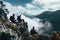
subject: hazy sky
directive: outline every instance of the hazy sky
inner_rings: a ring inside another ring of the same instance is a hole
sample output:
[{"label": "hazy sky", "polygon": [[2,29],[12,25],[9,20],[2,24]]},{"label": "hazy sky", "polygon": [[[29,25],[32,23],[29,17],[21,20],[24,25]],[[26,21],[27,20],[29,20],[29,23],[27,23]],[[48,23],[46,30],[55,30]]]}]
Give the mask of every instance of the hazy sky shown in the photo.
[{"label": "hazy sky", "polygon": [[[32,19],[30,17],[35,16],[35,15],[41,14],[42,12],[44,12],[44,11],[55,11],[55,10],[59,10],[60,9],[60,0],[1,0],[4,1],[4,3],[10,12],[9,14],[8,17],[13,14],[13,13],[16,14],[17,17],[19,14],[21,14],[23,19],[25,19],[26,22],[28,22],[28,25],[29,25],[29,31],[34,26],[36,27],[36,29],[38,29],[38,27],[42,27],[42,24],[41,23],[39,23],[39,21],[40,19],[37,18],[32,18]],[[28,15],[27,17],[26,15]],[[29,16],[31,16],[29,17]]]}]

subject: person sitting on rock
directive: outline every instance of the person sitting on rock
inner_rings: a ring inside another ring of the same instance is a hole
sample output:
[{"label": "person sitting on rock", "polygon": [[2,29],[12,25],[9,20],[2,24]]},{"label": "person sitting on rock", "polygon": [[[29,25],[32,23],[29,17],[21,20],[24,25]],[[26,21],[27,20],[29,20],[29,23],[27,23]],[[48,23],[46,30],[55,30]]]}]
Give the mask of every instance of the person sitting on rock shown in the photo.
[{"label": "person sitting on rock", "polygon": [[35,27],[33,27],[30,32],[31,35],[38,34],[35,29]]},{"label": "person sitting on rock", "polygon": [[10,15],[10,21],[14,23],[15,23],[16,19],[15,21],[15,15],[14,13],[11,17]]},{"label": "person sitting on rock", "polygon": [[20,14],[17,18],[18,22],[21,22],[21,16]]}]

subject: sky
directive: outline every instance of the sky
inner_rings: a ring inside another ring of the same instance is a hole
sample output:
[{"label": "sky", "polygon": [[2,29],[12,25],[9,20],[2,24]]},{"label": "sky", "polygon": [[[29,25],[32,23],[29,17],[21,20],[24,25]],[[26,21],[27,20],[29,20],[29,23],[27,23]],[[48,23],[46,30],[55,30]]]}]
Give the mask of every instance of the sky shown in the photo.
[{"label": "sky", "polygon": [[[26,22],[28,22],[29,30],[30,31],[33,26],[36,27],[36,30],[39,30],[37,29],[43,27],[43,24],[40,22],[39,21],[41,20],[33,16],[35,16],[41,14],[42,12],[47,11],[55,11],[60,9],[60,0],[2,0],[6,6],[6,8],[10,11],[8,15],[8,18],[11,16],[9,15],[16,14],[16,17],[21,14],[22,15],[22,19],[25,19]],[[32,16],[34,17],[32,18],[31,19]]]}]

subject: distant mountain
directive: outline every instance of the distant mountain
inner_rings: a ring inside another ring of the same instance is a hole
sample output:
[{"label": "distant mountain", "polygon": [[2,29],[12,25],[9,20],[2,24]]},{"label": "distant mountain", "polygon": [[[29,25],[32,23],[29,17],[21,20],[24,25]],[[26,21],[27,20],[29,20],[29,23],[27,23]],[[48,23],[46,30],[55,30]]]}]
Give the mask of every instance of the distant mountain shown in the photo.
[{"label": "distant mountain", "polygon": [[36,16],[37,18],[42,19],[46,19],[51,22],[53,26],[53,30],[58,31],[60,31],[60,10],[58,10],[53,12],[51,11],[46,11],[41,14]]}]

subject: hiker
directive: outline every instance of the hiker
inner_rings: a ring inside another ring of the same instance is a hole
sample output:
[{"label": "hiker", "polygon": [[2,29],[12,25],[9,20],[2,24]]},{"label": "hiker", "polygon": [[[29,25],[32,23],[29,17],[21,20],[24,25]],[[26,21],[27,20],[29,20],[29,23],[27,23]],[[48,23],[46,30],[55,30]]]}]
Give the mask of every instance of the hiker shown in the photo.
[{"label": "hiker", "polygon": [[17,18],[18,22],[21,22],[21,16],[20,14]]},{"label": "hiker", "polygon": [[11,17],[10,15],[10,21],[14,23],[15,23],[16,19],[15,21],[15,15],[14,13]]},{"label": "hiker", "polygon": [[35,27],[33,27],[30,32],[31,35],[38,34],[35,29]]}]

